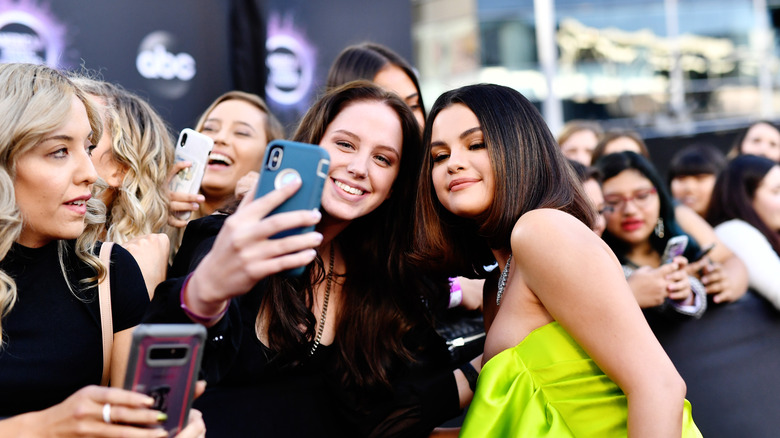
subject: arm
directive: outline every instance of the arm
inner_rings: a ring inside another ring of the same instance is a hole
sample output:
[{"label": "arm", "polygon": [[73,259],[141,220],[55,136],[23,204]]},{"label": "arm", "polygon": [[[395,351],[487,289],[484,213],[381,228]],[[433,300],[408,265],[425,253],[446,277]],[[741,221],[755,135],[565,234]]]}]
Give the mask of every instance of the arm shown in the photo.
[{"label": "arm", "polygon": [[780,281],[778,281],[777,274],[780,270],[780,257],[772,248],[768,241],[757,229],[742,221],[730,221],[716,227],[717,234],[725,244],[731,249],[745,262],[749,276],[750,287],[770,301],[776,308],[780,309]]},{"label": "arm", "polygon": [[728,246],[722,243],[711,226],[692,209],[683,205],[677,205],[675,209],[675,214],[680,227],[697,241],[703,249],[714,243],[714,249],[709,253],[708,258],[712,263],[707,263],[706,259],[698,263],[691,263],[689,272],[698,277],[707,289],[707,293],[713,295],[713,301],[717,303],[735,301],[747,292],[748,284],[748,272],[741,259],[733,253]]},{"label": "arm", "polygon": [[[624,278],[618,261],[606,245],[583,224],[571,216],[560,211],[543,209],[530,212],[521,217],[512,233],[511,243],[519,274],[547,312],[582,346],[599,366],[624,392],[628,401],[628,432],[631,437],[679,437],[681,433],[685,384],[648,326]],[[509,295],[506,302],[522,303]]]}]

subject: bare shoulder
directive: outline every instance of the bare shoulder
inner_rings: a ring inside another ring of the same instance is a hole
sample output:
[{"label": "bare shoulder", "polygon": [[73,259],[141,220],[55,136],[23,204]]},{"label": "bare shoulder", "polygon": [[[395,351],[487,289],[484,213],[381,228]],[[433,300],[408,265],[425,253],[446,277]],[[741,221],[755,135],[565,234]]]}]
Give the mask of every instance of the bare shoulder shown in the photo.
[{"label": "bare shoulder", "polygon": [[617,260],[602,239],[577,218],[565,212],[554,209],[537,209],[526,213],[518,219],[512,231],[511,238],[512,253],[518,261],[524,259],[530,263],[553,263],[574,257],[581,258],[594,252],[605,253],[617,264]]},{"label": "bare shoulder", "polygon": [[564,241],[574,238],[593,242],[599,240],[595,233],[579,220],[566,212],[554,209],[545,208],[530,211],[521,216],[514,226],[511,237],[512,246],[519,245],[527,245],[542,241]]}]

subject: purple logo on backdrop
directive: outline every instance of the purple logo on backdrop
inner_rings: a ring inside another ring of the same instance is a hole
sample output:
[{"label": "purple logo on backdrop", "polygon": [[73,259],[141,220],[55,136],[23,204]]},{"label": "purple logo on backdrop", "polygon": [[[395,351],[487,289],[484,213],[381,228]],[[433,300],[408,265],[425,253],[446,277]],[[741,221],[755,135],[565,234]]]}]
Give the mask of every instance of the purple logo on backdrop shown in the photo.
[{"label": "purple logo on backdrop", "polygon": [[266,66],[268,70],[266,89],[266,94],[269,99],[282,105],[294,105],[303,102],[312,86],[315,64],[315,51],[309,44],[305,37],[295,30],[292,18],[288,17],[283,22],[278,13],[272,13],[269,19],[268,34],[266,45],[267,53]]},{"label": "purple logo on backdrop", "polygon": [[136,60],[136,67],[139,74],[148,80],[150,89],[163,97],[170,99],[178,99],[186,94],[196,73],[196,63],[194,57],[185,52],[177,52],[178,43],[174,36],[168,32],[162,31],[157,31],[147,35],[141,42]]},{"label": "purple logo on backdrop", "polygon": [[50,12],[47,5],[39,5],[35,0],[0,0],[0,63],[22,62],[40,64],[46,64],[52,67],[63,67],[60,64],[65,42],[66,29]]}]

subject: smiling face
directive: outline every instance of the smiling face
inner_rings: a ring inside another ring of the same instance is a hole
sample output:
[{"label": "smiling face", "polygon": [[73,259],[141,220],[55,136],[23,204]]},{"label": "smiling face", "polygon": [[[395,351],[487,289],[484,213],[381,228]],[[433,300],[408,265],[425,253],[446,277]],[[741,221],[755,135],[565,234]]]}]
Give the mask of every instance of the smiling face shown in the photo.
[{"label": "smiling face", "polygon": [[434,189],[439,200],[447,210],[458,216],[472,218],[479,216],[489,208],[493,201],[495,190],[493,171],[480,124],[475,114],[464,104],[455,104],[439,112],[432,126],[430,151],[433,164],[432,179]]},{"label": "smiling face", "polygon": [[238,180],[249,172],[258,170],[267,144],[267,137],[265,129],[266,114],[251,103],[238,99],[232,99],[221,102],[213,109],[204,122],[201,132],[215,140],[201,185],[201,190],[209,203],[218,204],[233,195]]},{"label": "smiling face", "polygon": [[780,132],[775,128],[765,123],[759,123],[749,128],[741,144],[741,152],[744,154],[749,154],[763,156],[780,163]]},{"label": "smiling face", "polygon": [[761,181],[753,197],[752,205],[761,220],[771,229],[780,233],[780,166],[774,166]]},{"label": "smiling face", "polygon": [[399,172],[402,152],[403,135],[399,116],[386,104],[376,101],[360,101],[345,106],[328,126],[319,144],[330,153],[329,177],[324,186],[322,198],[322,208],[331,218],[341,221],[350,221],[369,214],[378,207],[390,196],[394,182]]},{"label": "smiling face", "polygon": [[69,116],[64,124],[45,136],[41,142],[19,156],[16,165],[14,184],[16,202],[22,214],[23,226],[18,243],[28,247],[40,247],[56,239],[76,239],[83,231],[87,208],[86,203],[91,196],[91,187],[98,177],[89,155],[92,147],[90,140],[91,129],[85,106],[77,97],[73,96]]},{"label": "smiling face", "polygon": [[715,174],[698,174],[696,175],[686,175],[673,178],[671,182],[671,191],[674,198],[695,211],[701,216],[706,216],[716,179]]},{"label": "smiling face", "polygon": [[605,205],[613,210],[606,214],[606,229],[616,237],[633,246],[647,242],[660,216],[660,199],[651,181],[635,169],[627,169],[603,182],[602,187]]}]

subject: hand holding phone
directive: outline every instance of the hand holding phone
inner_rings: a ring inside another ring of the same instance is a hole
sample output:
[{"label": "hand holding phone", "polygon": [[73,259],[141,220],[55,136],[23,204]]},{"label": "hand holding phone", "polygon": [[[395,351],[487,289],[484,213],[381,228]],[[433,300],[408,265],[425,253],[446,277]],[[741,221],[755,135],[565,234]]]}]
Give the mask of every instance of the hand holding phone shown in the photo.
[{"label": "hand holding phone", "polygon": [[[255,199],[263,196],[273,190],[283,186],[296,177],[302,181],[301,187],[297,192],[268,215],[289,211],[318,209],[320,205],[324,183],[327,177],[330,157],[326,150],[315,145],[283,140],[274,140],[268,146],[261,166],[259,179],[255,193]],[[289,229],[276,234],[270,238],[275,239],[297,234],[301,234],[314,230],[314,225],[307,227],[301,227]],[[300,275],[305,268],[300,267],[286,272],[290,275]]]},{"label": "hand holding phone", "polygon": [[672,262],[674,258],[683,254],[687,246],[689,240],[687,235],[680,235],[670,238],[668,241],[661,259],[661,264],[666,264]]},{"label": "hand holding phone", "polygon": [[148,395],[154,399],[154,404],[151,408],[166,413],[168,417],[161,425],[173,437],[187,424],[189,413],[192,403],[202,355],[202,351],[206,336],[206,330],[201,324],[140,324],[133,332],[129,361],[124,386],[127,389]]},{"label": "hand holding phone", "polygon": [[[175,149],[175,162],[187,161],[191,163],[191,166],[183,169],[176,173],[172,179],[169,188],[171,192],[180,192],[194,194],[199,191],[206,166],[208,162],[208,157],[213,147],[213,140],[209,137],[201,133],[185,127],[180,134]],[[185,220],[189,218],[191,212],[185,211],[176,213],[178,219]]]}]

